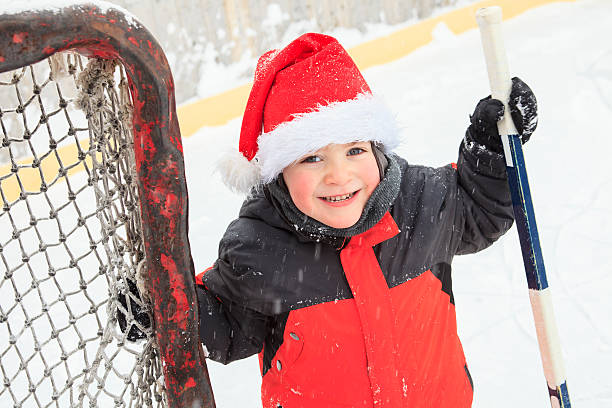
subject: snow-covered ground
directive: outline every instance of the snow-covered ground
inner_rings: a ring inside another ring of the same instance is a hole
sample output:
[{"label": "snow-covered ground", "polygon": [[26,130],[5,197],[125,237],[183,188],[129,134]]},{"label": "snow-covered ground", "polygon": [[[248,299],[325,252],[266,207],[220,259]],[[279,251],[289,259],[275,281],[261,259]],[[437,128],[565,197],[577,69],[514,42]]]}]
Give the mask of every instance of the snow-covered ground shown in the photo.
[{"label": "snow-covered ground", "polygon": [[[575,2],[550,4],[524,13],[504,24],[510,69],[533,87],[540,105],[540,125],[525,151],[539,229],[563,347],[570,395],[574,406],[586,408],[612,406],[612,387],[607,376],[612,365],[612,302],[607,284],[612,286],[612,176],[609,172],[612,141],[608,125],[612,119],[612,2],[605,0],[580,0]],[[495,245],[479,254],[455,258],[453,279],[460,334],[475,383],[475,407],[549,407],[535,334],[517,236],[514,228]],[[455,161],[457,148],[476,102],[489,92],[478,32],[473,30],[456,37],[444,26],[438,26],[433,42],[398,61],[363,72],[374,91],[384,96],[395,111],[404,130],[405,143],[399,152],[411,162],[435,166]],[[228,191],[213,172],[214,163],[222,150],[236,147],[241,120],[237,119],[222,127],[201,129],[200,134],[184,141],[190,201],[190,238],[196,269],[201,271],[215,261],[218,240],[231,219],[237,214],[242,198]],[[218,407],[258,407],[260,379],[256,357],[225,366],[209,364]]]}]

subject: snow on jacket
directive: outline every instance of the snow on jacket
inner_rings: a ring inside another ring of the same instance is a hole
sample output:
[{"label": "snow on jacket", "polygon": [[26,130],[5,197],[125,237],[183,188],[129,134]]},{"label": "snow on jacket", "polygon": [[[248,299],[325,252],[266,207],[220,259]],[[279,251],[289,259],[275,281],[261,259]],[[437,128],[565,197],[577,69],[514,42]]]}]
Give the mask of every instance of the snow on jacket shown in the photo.
[{"label": "snow on jacket", "polygon": [[488,246],[510,228],[513,219],[503,157],[478,147],[469,148],[462,142],[457,165],[434,168],[410,165],[398,157],[402,176],[400,193],[380,222],[365,232],[353,237],[340,248],[300,236],[275,209],[264,193],[245,200],[238,218],[231,223],[220,243],[218,261],[196,279],[200,310],[200,336],[212,359],[225,364],[259,353],[262,376],[262,399],[264,408],[323,407],[471,407],[473,387],[457,331],[451,280],[451,262],[455,254],[474,253]]}]

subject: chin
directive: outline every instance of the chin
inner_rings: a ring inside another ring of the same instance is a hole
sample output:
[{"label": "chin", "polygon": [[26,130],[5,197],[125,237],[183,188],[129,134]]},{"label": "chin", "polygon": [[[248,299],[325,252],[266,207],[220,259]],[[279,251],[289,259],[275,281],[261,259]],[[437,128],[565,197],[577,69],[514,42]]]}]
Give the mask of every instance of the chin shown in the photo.
[{"label": "chin", "polygon": [[322,221],[325,224],[333,228],[340,229],[348,228],[356,224],[359,219],[360,218],[355,218],[357,219],[344,219],[338,220],[340,219],[334,219]]}]

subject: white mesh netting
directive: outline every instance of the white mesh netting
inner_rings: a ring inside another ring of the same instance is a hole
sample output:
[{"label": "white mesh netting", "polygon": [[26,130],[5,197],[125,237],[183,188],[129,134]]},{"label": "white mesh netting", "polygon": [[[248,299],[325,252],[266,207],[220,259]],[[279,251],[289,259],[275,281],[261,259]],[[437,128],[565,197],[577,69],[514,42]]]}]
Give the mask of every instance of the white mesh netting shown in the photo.
[{"label": "white mesh netting", "polygon": [[[131,307],[138,305],[146,311],[148,306],[129,292],[126,278],[136,281],[137,267],[143,258],[136,182],[134,177],[129,93],[123,71],[112,62],[85,58],[74,54],[62,54],[51,59],[0,76],[0,323],[0,407],[113,407],[165,406],[161,368],[151,331],[134,320]],[[135,324],[147,337],[137,342],[129,342],[117,323],[117,309],[127,316],[128,328]],[[120,296],[127,296],[131,301],[120,303]]]}]

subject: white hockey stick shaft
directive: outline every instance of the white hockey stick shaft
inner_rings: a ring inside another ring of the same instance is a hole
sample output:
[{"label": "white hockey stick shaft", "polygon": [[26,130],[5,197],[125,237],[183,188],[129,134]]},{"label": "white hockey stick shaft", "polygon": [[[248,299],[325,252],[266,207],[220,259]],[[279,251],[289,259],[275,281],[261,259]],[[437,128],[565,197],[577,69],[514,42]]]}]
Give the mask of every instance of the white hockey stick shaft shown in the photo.
[{"label": "white hockey stick shaft", "polygon": [[477,11],[476,16],[481,35],[484,55],[487,68],[491,91],[492,98],[500,100],[504,105],[505,109],[503,118],[498,124],[498,128],[501,136],[507,165],[512,166],[509,143],[506,136],[511,135],[518,134],[510,115],[508,106],[508,102],[512,84],[505,49],[501,27],[502,17],[501,7],[494,6],[492,7],[482,8]]}]

